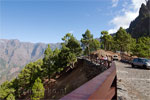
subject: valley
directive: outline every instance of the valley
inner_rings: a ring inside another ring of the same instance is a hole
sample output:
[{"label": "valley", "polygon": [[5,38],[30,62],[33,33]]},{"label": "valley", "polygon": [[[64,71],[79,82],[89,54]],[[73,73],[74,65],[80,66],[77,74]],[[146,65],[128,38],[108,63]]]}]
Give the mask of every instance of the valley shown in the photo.
[{"label": "valley", "polygon": [[[0,84],[5,81],[7,80],[11,80],[11,79],[15,78],[25,65],[29,63],[29,62],[33,62],[39,59],[42,59],[44,55],[43,54],[47,46],[47,44],[41,43],[33,43],[25,42],[21,42],[18,40],[13,39],[15,40],[0,39]],[[61,47],[60,43],[55,43],[57,44],[51,44],[52,51],[53,50],[56,48],[60,48]]]}]

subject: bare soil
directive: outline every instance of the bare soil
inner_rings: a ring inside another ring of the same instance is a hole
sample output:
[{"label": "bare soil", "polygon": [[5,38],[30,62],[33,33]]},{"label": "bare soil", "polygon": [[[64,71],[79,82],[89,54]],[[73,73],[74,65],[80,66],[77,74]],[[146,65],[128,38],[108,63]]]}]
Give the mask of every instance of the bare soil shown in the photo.
[{"label": "bare soil", "polygon": [[54,99],[58,99],[64,96],[72,91],[83,84],[89,80],[87,78],[85,72],[83,69],[83,67],[78,66],[78,67],[71,71],[66,73],[58,79],[56,79],[56,81],[54,85],[52,87],[51,84],[52,84],[51,82],[48,86],[47,84],[46,91],[48,92],[45,92],[45,98]]}]

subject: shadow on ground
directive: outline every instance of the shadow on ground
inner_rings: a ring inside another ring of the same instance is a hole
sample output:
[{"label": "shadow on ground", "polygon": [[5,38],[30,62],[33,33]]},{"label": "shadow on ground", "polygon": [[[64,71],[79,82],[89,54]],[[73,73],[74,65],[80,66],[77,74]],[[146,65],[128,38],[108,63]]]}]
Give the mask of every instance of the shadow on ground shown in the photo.
[{"label": "shadow on ground", "polygon": [[147,70],[147,69],[139,67],[134,67],[134,68],[130,66],[124,68],[134,69],[143,70]]}]

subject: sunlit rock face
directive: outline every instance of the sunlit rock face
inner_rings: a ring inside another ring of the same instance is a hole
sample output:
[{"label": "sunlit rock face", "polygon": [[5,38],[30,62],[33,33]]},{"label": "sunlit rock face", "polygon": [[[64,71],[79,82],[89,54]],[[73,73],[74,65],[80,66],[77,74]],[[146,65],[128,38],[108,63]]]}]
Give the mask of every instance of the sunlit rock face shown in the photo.
[{"label": "sunlit rock face", "polygon": [[131,23],[128,29],[126,30],[133,36],[131,37],[138,38],[144,36],[150,36],[150,0],[148,0],[145,6],[145,4],[142,4],[139,12],[139,16],[133,21]]}]

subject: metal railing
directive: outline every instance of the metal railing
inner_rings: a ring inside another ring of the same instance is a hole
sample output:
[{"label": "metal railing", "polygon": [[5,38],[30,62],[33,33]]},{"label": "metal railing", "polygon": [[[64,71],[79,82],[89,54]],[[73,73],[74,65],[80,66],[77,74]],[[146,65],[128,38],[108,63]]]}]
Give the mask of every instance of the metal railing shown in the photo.
[{"label": "metal railing", "polygon": [[[59,100],[116,100],[117,98],[117,79],[116,70],[116,66],[114,62],[112,62],[111,66],[106,70],[102,73],[101,73],[95,77],[78,88],[73,91],[62,98]],[[101,60],[100,59],[100,63],[104,64],[103,62],[105,61]],[[110,64],[110,62],[106,63],[109,64],[108,67]]]}]

